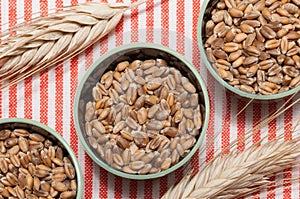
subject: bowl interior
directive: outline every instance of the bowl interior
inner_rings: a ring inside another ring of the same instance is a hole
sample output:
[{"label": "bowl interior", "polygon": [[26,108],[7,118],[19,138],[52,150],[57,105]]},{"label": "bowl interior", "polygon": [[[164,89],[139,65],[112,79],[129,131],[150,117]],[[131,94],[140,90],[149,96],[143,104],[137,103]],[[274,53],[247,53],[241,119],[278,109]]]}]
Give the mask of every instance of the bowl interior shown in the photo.
[{"label": "bowl interior", "polygon": [[227,89],[232,92],[244,98],[246,98],[258,100],[272,100],[281,99],[285,97],[293,94],[299,91],[300,91],[300,86],[291,89],[285,92],[269,95],[257,95],[248,93],[234,87],[229,84],[219,76],[219,75],[208,59],[204,47],[205,42],[207,38],[206,37],[205,26],[207,21],[211,19],[212,13],[212,11],[220,0],[213,0],[211,1],[204,1],[201,7],[200,14],[198,20],[197,34],[198,42],[199,50],[200,48],[201,60],[202,60],[209,71],[216,80]]},{"label": "bowl interior", "polygon": [[29,132],[33,132],[38,133],[42,135],[46,138],[52,141],[58,145],[60,147],[67,153],[69,158],[74,166],[76,171],[77,191],[76,197],[77,199],[81,199],[82,198],[83,188],[83,181],[79,164],[75,155],[71,148],[65,140],[57,133],[52,129],[38,122],[31,120],[20,118],[10,118],[8,119],[0,119],[0,130],[7,129],[15,129],[19,128],[28,130]]},{"label": "bowl interior", "polygon": [[[99,165],[113,174],[126,178],[133,179],[149,179],[163,176],[173,171],[183,165],[195,152],[199,148],[205,133],[207,126],[209,114],[209,103],[207,91],[205,85],[196,69],[186,60],[182,56],[166,47],[152,44],[137,43],[118,47],[104,55],[91,66],[84,76],[80,84],[76,94],[74,115],[75,117],[75,123],[78,135],[86,151],[93,160]],[[114,70],[118,63],[126,60],[130,62],[136,60],[156,59],[157,58],[165,59],[168,63],[168,65],[172,66],[180,70],[184,77],[188,77],[191,82],[195,86],[200,97],[199,101],[205,105],[204,124],[201,130],[200,136],[198,136],[196,144],[187,156],[175,165],[168,169],[155,174],[139,175],[133,175],[114,169],[101,160],[101,159],[97,152],[89,146],[85,132],[85,121],[84,117],[85,113],[85,106],[87,102],[92,101],[92,89],[100,79],[105,72],[109,70]]]}]

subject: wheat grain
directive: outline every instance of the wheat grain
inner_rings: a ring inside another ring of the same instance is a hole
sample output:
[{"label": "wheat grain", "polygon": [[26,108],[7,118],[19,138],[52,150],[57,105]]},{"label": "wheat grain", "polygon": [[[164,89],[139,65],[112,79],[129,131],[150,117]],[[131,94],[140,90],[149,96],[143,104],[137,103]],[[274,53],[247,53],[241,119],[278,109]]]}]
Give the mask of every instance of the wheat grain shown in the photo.
[{"label": "wheat grain", "polygon": [[176,198],[236,198],[250,194],[266,186],[273,181],[269,178],[277,173],[289,168],[294,164],[299,164],[299,159],[297,159],[300,155],[300,150],[299,145],[300,137],[296,138],[297,139],[281,142],[278,140],[274,140],[262,145],[255,144],[244,151],[239,153],[232,152],[225,156],[218,156],[209,163],[198,173],[193,178],[191,173],[185,176],[185,178],[167,192],[163,197],[164,199],[169,198],[175,199]]},{"label": "wheat grain", "polygon": [[[0,83],[2,83],[0,89],[7,87],[20,81],[31,75],[81,53],[90,46],[113,30],[117,25],[121,19],[125,11],[146,2],[148,0],[141,0],[130,5],[119,3],[112,4],[91,2],[79,5],[66,7],[60,12],[51,14],[47,16],[34,19],[23,26],[16,26],[13,30],[5,31],[1,36],[2,42],[0,48]],[[8,35],[14,35],[9,37]]]}]

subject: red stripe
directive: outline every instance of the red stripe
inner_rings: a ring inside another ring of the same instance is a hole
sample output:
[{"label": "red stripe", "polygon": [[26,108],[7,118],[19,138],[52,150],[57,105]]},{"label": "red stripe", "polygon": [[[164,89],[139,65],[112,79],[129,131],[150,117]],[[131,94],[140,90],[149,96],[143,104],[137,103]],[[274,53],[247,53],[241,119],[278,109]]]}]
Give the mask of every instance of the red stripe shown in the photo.
[{"label": "red stripe", "polygon": [[[259,123],[261,120],[261,111],[262,107],[261,103],[257,102],[258,103],[254,103],[252,107],[253,107],[253,127],[254,129],[255,125],[259,124]],[[253,138],[253,143],[255,143],[259,141],[260,141],[261,137],[261,130],[257,130],[253,135],[252,140]]]},{"label": "red stripe", "polygon": [[48,14],[48,0],[40,0],[40,6],[41,16],[44,16]]},{"label": "red stripe", "polygon": [[[182,20],[185,16],[184,11],[185,13],[185,4],[184,0],[178,0],[176,6],[177,10],[176,11],[176,16],[177,20],[176,29],[177,32],[176,37],[176,51],[183,55],[185,54],[185,40],[184,36],[183,36],[185,32],[184,25],[184,20]],[[175,178],[178,179],[182,179],[183,177],[184,166],[175,171]]]},{"label": "red stripe", "polygon": [[115,176],[114,181],[115,182],[114,187],[114,198],[117,199],[121,199],[122,197],[122,178],[117,176]]},{"label": "red stripe", "polygon": [[135,180],[130,180],[130,191],[129,189],[130,195],[130,199],[137,199],[137,181]]},{"label": "red stripe", "polygon": [[[116,28],[115,32],[116,36],[116,41],[115,45],[117,46],[121,46],[123,44],[123,40],[124,22],[124,17],[122,17],[121,21],[119,23]],[[122,184],[122,178],[116,176],[114,179],[114,198],[117,199],[121,199],[122,197],[122,193],[123,189]],[[117,0],[117,2],[122,2],[122,0]]]},{"label": "red stripe", "polygon": [[61,11],[63,6],[63,0],[57,0],[55,1],[56,11]]},{"label": "red stripe", "polygon": [[[88,199],[92,199],[93,197],[93,165],[92,160],[85,152],[84,156],[84,160],[85,164],[84,169],[85,170],[84,175],[84,186],[85,184],[84,193],[84,198]],[[101,177],[100,175],[100,179],[103,179]],[[100,181],[101,184],[101,180]]]},{"label": "red stripe", "polygon": [[161,44],[165,46],[169,46],[169,1],[162,1],[161,4],[161,28],[162,26],[161,35]]},{"label": "red stripe", "polygon": [[214,136],[215,126],[214,128],[215,122],[214,118],[215,112],[215,107],[214,103],[215,103],[213,99],[215,99],[215,90],[214,86],[217,82],[215,80],[212,76],[212,75],[208,73],[207,76],[207,82],[211,82],[211,84],[207,84],[209,97],[210,101],[210,115],[209,122],[206,134],[206,162],[208,162],[213,159],[214,155]]},{"label": "red stripe", "polygon": [[193,24],[193,29],[192,33],[194,42],[197,42],[197,33],[198,29],[197,31],[198,23],[198,18],[200,11],[200,0],[193,0],[193,6],[192,4],[193,12],[192,20]]},{"label": "red stripe", "polygon": [[[85,180],[86,184],[85,185],[85,198],[92,198],[93,190],[93,167],[91,159],[86,155],[85,156],[85,166],[84,170],[85,176]],[[89,47],[85,52],[85,68],[87,69],[93,62],[93,47]],[[100,172],[100,176],[101,182],[105,180],[105,176],[101,176],[101,169]],[[100,186],[100,194],[101,192],[101,188],[103,188],[107,191],[107,184],[105,184],[106,186]],[[106,198],[104,197],[99,197],[102,198]]]},{"label": "red stripe", "polygon": [[[245,148],[245,126],[246,114],[244,110],[239,116],[237,119],[237,126],[238,130],[237,135],[238,145],[237,147],[239,151],[243,151]],[[244,101],[240,100],[238,100],[238,114],[246,105],[246,103]]]},{"label": "red stripe", "polygon": [[199,170],[199,166],[200,160],[199,162],[200,153],[200,149],[198,149],[192,157],[190,163],[191,161],[191,168],[194,174],[196,174]]},{"label": "red stripe", "polygon": [[[63,64],[60,64],[56,66],[55,71],[55,130],[61,135],[63,135]],[[56,0],[55,2],[57,11],[62,9],[61,8],[63,7],[63,1],[61,0]]]},{"label": "red stripe", "polygon": [[[25,118],[32,119],[32,77],[27,77],[29,78],[26,78],[24,86],[25,91],[24,96],[24,114]],[[27,21],[31,19],[32,17],[32,0],[29,0],[24,2],[24,19]]]},{"label": "red stripe", "polygon": [[282,172],[284,172],[283,178],[284,182],[283,189],[283,198],[287,199],[292,198],[292,169],[286,169]]},{"label": "red stripe", "polygon": [[[86,153],[84,157],[85,163],[84,171],[85,179],[85,197],[83,198],[92,199],[93,197],[93,164],[91,159]],[[99,194],[100,198],[105,198],[108,196],[104,194],[108,192],[107,191],[107,175],[102,176],[102,169],[100,169],[100,174],[99,179],[101,179],[100,182],[100,191]],[[93,48],[91,45],[85,52],[85,68],[87,69],[93,62]],[[105,190],[101,190],[102,188]]]},{"label": "red stripe", "polygon": [[197,37],[197,31],[198,21],[198,17],[200,10],[200,0],[193,0],[193,5],[192,3],[193,10],[193,14],[192,18],[193,24],[193,28],[192,35],[193,41],[192,45],[193,45],[192,51],[193,57],[193,64],[200,72],[200,63],[199,59],[200,55],[200,51],[198,46]]},{"label": "red stripe", "polygon": [[[70,140],[70,144],[76,156],[78,157],[78,139],[74,123],[74,119],[73,115],[74,115],[73,109],[74,103],[74,99],[78,83],[78,56],[75,57],[70,60],[71,67],[70,65],[70,83],[69,81],[70,89],[70,117],[71,115],[70,122],[70,135],[71,133]],[[78,4],[78,1],[76,0],[72,0],[70,4],[74,5]]]},{"label": "red stripe", "polygon": [[[124,23],[124,17],[122,17],[122,18],[117,26],[115,31],[116,33],[116,46],[119,46],[123,44],[123,39]],[[115,2],[123,2],[122,0],[118,0]]]},{"label": "red stripe", "polygon": [[78,3],[78,1],[76,0],[71,0],[71,5],[77,5]]},{"label": "red stripe", "polygon": [[[200,11],[200,0],[193,0],[192,6],[193,8],[193,27],[192,36],[193,40],[192,45],[192,62],[196,69],[200,72],[200,60],[199,62],[200,53],[196,39],[197,39],[197,18]],[[199,161],[200,153],[199,155],[200,150],[197,150],[197,151],[193,156],[191,161],[193,170],[195,173],[199,171]]]},{"label": "red stripe", "polygon": [[160,178],[160,182],[159,191],[160,199],[163,195],[163,193],[164,195],[167,190],[169,188],[167,187],[168,183],[168,176],[163,176],[165,177]]},{"label": "red stripe", "polygon": [[63,66],[64,65],[60,64],[55,68],[55,130],[61,135],[63,135]]},{"label": "red stripe", "polygon": [[[138,13],[138,7],[131,9],[131,30],[132,32],[131,37],[131,41],[134,42],[138,42],[138,26],[139,22]],[[131,0],[131,3],[138,1],[136,0]]]},{"label": "red stripe", "polygon": [[[47,125],[48,123],[48,69],[46,69],[40,73],[40,122],[41,122]],[[47,1],[41,0],[40,0],[40,4],[41,16],[47,15],[48,13],[48,5]]]},{"label": "red stripe", "polygon": [[[74,99],[78,83],[78,56],[75,57],[70,60],[71,64],[70,69],[70,103],[71,111],[70,109],[71,114],[70,123],[70,134],[71,132],[70,140],[70,144],[76,156],[78,157],[78,139],[74,123],[73,111]],[[71,0],[71,5],[77,5],[79,1],[75,0]]]},{"label": "red stripe", "polygon": [[[276,128],[277,123],[275,118],[274,120],[270,121],[268,125],[268,140],[272,140],[276,138],[276,134],[277,126]],[[269,106],[269,116],[270,116],[274,113],[276,112],[276,103],[274,102],[272,103],[270,103]]]},{"label": "red stripe", "polygon": [[[268,124],[268,140],[274,140],[276,138],[277,124],[276,119],[271,121]],[[276,197],[275,192],[276,187],[275,182],[276,178],[274,177],[276,176],[272,177],[271,178],[272,181],[273,179],[274,183],[270,184],[267,190],[267,197],[268,199],[272,199]],[[274,102],[270,103],[268,108],[269,116],[276,112],[276,103]]]},{"label": "red stripe", "polygon": [[[108,174],[106,170],[102,169],[100,169],[100,179],[101,179],[100,183],[101,183],[99,188],[99,197],[102,198],[107,198],[108,196]],[[100,56],[107,52],[108,50],[108,35],[107,35],[101,39],[100,42]],[[86,67],[89,67],[92,63],[93,62],[92,47],[86,51]],[[92,189],[92,187],[89,188]]]},{"label": "red stripe", "polygon": [[[14,85],[9,87],[9,117],[17,117],[17,85]],[[16,8],[16,0],[9,0],[9,28],[13,28],[16,24],[17,15]]]},{"label": "red stripe", "polygon": [[[100,181],[99,189],[100,187],[99,194],[99,198],[108,198],[108,175],[107,171],[101,168],[100,169],[100,176],[99,176],[100,178],[98,179],[102,179]],[[92,186],[90,189],[92,190]]]},{"label": "red stripe", "polygon": [[[292,138],[292,131],[293,127],[292,123],[293,117],[293,109],[289,108],[291,109],[286,110],[284,113],[284,125],[285,123],[284,129],[285,133],[284,136],[285,140],[291,140]],[[289,102],[288,102],[287,106],[291,105],[292,101],[291,101]]]},{"label": "red stripe", "polygon": [[[252,105],[253,109],[253,129],[261,120],[261,110],[262,108],[261,103],[257,102]],[[256,130],[258,131],[253,132],[252,138],[252,142],[255,143],[259,141],[260,141],[261,137],[261,130]],[[260,191],[258,191],[254,193],[253,192],[252,197],[257,199],[260,198]]]},{"label": "red stripe", "polygon": [[177,2],[177,6],[176,4],[177,10],[176,14],[177,20],[176,29],[177,33],[176,35],[177,43],[176,48],[178,52],[184,55],[185,53],[184,47],[185,47],[184,43],[185,37],[184,38],[185,30],[184,28],[185,24],[184,20],[185,14],[185,5],[184,0],[180,0],[178,1]]},{"label": "red stripe", "polygon": [[[165,46],[169,46],[169,1],[162,1],[161,4],[161,28],[162,26],[161,35],[161,44]],[[165,176],[159,179],[159,193],[160,197],[167,191],[168,179],[168,178],[169,177]]]},{"label": "red stripe", "polygon": [[[223,114],[223,122],[222,127],[223,125],[222,134],[222,149],[226,149],[230,144],[230,126],[231,116],[230,112],[231,108],[231,95],[228,91],[226,94],[226,106],[222,106],[224,107]],[[224,150],[224,154],[228,154],[230,150],[228,149],[226,150]]]},{"label": "red stripe", "polygon": [[[292,122],[293,118],[293,109],[290,108],[284,112],[284,125],[285,123],[284,130],[285,134],[284,135],[284,139],[287,140],[292,140],[292,133],[293,126]],[[283,176],[284,180],[283,193],[284,198],[291,198],[292,192],[291,185],[292,185],[291,181],[292,175],[292,170],[290,169],[284,170],[285,174]],[[292,101],[290,101],[287,105],[287,106],[291,104]]]},{"label": "red stripe", "polygon": [[[132,30],[131,37],[131,42],[138,42],[138,37],[139,35],[138,30],[139,24],[138,11],[139,11],[138,7],[131,9],[131,32]],[[137,182],[133,180],[131,180],[129,186],[130,198],[137,198]],[[131,0],[131,3],[138,1],[136,0]]]},{"label": "red stripe", "polygon": [[73,109],[74,103],[74,99],[78,83],[78,56],[75,57],[71,59],[70,74],[70,108],[70,117],[71,115],[70,122],[70,135],[71,133],[70,140],[70,144],[77,157],[78,155],[78,139],[74,123],[74,119],[73,115],[74,115]]},{"label": "red stripe", "polygon": [[144,183],[144,199],[152,199],[153,197],[153,193],[152,195],[153,191],[153,180],[145,180]]},{"label": "red stripe", "polygon": [[147,29],[146,34],[147,42],[153,42],[154,40],[154,29],[153,31],[154,23],[154,1],[150,1],[146,2],[146,25]]}]

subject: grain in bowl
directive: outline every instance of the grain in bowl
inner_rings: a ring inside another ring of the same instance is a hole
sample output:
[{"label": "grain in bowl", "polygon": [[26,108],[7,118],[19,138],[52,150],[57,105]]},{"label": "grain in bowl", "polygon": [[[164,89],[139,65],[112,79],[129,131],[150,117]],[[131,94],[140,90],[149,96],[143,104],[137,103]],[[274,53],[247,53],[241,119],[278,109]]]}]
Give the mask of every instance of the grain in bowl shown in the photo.
[{"label": "grain in bowl", "polygon": [[43,198],[59,198],[64,199],[81,198],[82,194],[82,186],[80,170],[75,156],[68,145],[59,135],[49,128],[37,122],[25,119],[11,118],[13,119],[0,119],[0,198],[26,198],[30,199]]},{"label": "grain in bowl", "polygon": [[206,93],[197,82],[193,73],[189,72],[187,68],[182,61],[161,49],[147,48],[138,43],[137,46],[127,46],[127,51],[110,61],[109,66],[95,80],[94,85],[88,84],[90,92],[81,93],[82,97],[90,94],[89,100],[82,100],[81,125],[79,135],[83,137],[85,147],[101,165],[118,175],[130,178],[137,176],[146,176],[138,179],[152,178],[160,175],[164,175],[176,168],[183,159],[187,160],[196,149],[195,144],[199,145],[204,133],[203,131],[206,127],[207,117],[205,97]]},{"label": "grain in bowl", "polygon": [[243,1],[237,0],[208,1],[203,5],[199,19],[199,44],[202,54],[210,72],[215,76],[218,81],[234,92],[243,96],[260,99],[271,99],[280,98],[291,94],[299,90],[300,80],[300,23],[298,1],[278,1],[266,0],[268,1],[256,0]]}]

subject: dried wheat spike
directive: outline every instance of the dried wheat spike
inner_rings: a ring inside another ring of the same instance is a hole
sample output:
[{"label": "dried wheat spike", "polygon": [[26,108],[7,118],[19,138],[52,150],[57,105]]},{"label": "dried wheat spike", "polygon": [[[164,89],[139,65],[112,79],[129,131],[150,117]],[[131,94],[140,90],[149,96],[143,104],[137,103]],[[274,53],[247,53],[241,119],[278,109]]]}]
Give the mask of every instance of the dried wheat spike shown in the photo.
[{"label": "dried wheat spike", "polygon": [[[130,5],[119,3],[112,4],[91,2],[79,5],[66,7],[60,12],[51,14],[45,17],[40,17],[26,23],[17,26],[13,29],[5,32],[1,35],[0,56],[0,77],[1,89],[16,83],[33,74],[74,56],[82,52],[101,38],[106,35],[116,27],[126,10],[139,5],[148,0],[141,0]],[[13,36],[8,37],[8,34]]]},{"label": "dried wheat spike", "polygon": [[299,164],[300,149],[299,145],[300,137],[296,138],[298,139],[280,142],[277,140],[271,141],[260,146],[258,145],[254,145],[242,152],[238,153],[231,153],[222,157],[223,156],[218,156],[210,162],[199,172],[193,177],[191,173],[187,174],[176,186],[170,188],[162,198],[164,199],[195,198],[212,198],[216,199],[227,198],[237,198],[248,195],[255,192],[260,189],[264,188],[272,181],[270,177],[277,173],[289,168],[294,164]]}]

